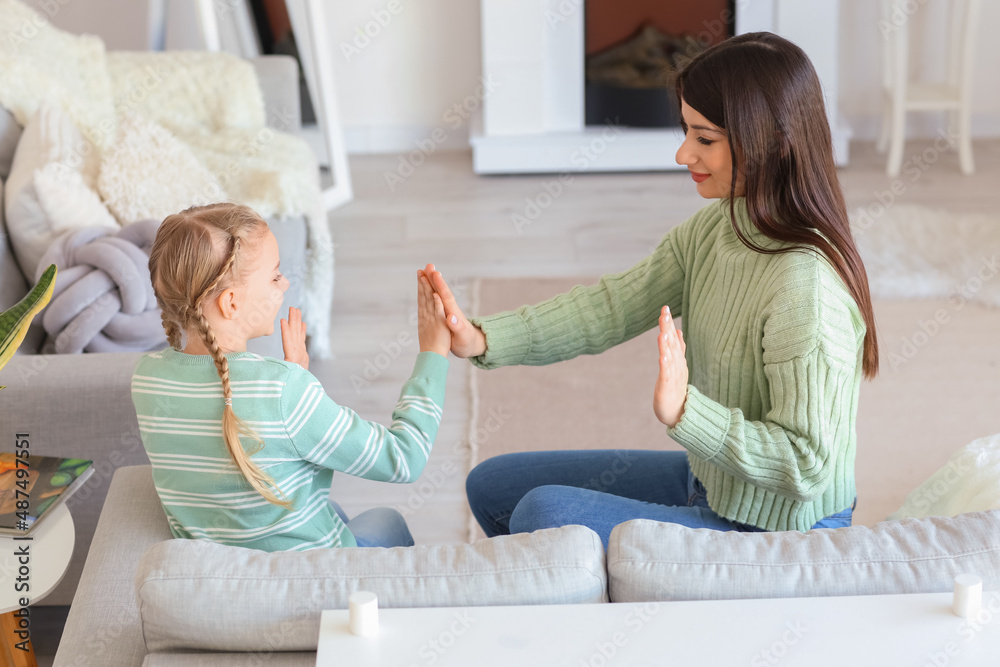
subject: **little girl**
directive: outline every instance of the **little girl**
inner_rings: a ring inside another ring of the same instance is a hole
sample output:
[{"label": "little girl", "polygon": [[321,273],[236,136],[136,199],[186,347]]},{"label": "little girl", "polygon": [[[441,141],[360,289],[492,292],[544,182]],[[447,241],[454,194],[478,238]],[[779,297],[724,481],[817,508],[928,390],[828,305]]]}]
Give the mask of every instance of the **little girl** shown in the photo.
[{"label": "little girl", "polygon": [[388,507],[369,510],[349,521],[337,505],[328,499],[334,470],[373,480],[409,484],[421,474],[435,438],[442,412],[450,342],[442,302],[418,270],[418,328],[420,348],[413,373],[404,386],[388,427],[361,419],[355,412],[334,402],[309,370],[301,312],[292,307],[280,324],[285,361],[246,352],[246,340],[271,333],[289,281],[280,273],[278,245],[266,222],[245,205],[217,204],[190,208],[165,219],[159,228],[148,260],[151,279],[170,347],[143,355],[135,368],[131,389],[143,443],[152,464],[154,482],[174,537],[200,539],[269,551],[349,546],[411,546],[413,542],[402,515]]}]

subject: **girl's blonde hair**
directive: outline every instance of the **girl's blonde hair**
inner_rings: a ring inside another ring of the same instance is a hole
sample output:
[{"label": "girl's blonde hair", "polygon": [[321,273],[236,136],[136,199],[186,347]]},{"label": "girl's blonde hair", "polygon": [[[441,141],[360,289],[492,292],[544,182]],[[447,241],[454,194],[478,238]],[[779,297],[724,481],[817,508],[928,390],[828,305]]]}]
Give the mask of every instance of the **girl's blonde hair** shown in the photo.
[{"label": "girl's blonde hair", "polygon": [[[290,510],[293,505],[272,480],[249,457],[264,447],[264,441],[233,411],[228,362],[203,311],[203,307],[227,289],[242,282],[246,246],[260,240],[268,229],[267,223],[250,208],[240,204],[222,203],[194,207],[166,217],[159,227],[150,253],[148,265],[154,291],[169,344],[176,350],[182,350],[182,333],[194,328],[198,331],[214,359],[217,372],[221,380],[225,401],[222,423],[223,436],[233,460],[251,486],[270,502]],[[240,439],[242,434],[258,445],[248,454]]]}]

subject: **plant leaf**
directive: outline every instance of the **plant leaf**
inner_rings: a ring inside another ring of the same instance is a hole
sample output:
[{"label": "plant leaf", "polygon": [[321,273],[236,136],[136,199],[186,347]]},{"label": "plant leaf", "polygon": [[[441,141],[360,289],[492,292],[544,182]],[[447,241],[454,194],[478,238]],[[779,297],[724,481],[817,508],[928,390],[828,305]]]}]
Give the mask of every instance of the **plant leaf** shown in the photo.
[{"label": "plant leaf", "polygon": [[56,264],[52,264],[44,272],[35,286],[27,295],[11,308],[0,314],[0,368],[1,370],[13,355],[25,336],[33,317],[49,303],[53,292],[57,270]]}]

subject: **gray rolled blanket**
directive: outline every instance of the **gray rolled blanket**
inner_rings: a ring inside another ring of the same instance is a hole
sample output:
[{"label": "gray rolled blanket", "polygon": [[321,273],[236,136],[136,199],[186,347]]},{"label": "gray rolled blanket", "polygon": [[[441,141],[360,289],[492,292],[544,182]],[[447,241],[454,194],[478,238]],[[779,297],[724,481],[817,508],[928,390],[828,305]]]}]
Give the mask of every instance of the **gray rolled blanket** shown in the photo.
[{"label": "gray rolled blanket", "polygon": [[[39,261],[39,273],[52,264],[56,264],[58,272],[52,298],[42,315],[42,325],[54,344],[54,351],[58,353],[143,351],[165,347],[167,343],[148,270],[148,257],[159,223],[156,219],[131,223],[117,232],[104,227],[89,227],[70,230],[56,238]],[[51,351],[52,345],[47,345],[44,351]]]}]

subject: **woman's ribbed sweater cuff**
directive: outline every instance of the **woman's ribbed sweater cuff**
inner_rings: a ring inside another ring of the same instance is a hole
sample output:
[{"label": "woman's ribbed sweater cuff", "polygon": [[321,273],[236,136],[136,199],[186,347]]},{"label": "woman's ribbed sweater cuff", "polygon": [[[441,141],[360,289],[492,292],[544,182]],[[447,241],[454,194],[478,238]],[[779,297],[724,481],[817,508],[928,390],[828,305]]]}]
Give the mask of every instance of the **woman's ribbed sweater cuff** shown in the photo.
[{"label": "woman's ribbed sweater cuff", "polygon": [[681,418],[674,427],[667,427],[667,434],[700,459],[710,461],[721,449],[729,429],[731,421],[730,409],[705,396],[692,385],[688,384],[684,410]]},{"label": "woman's ribbed sweater cuff", "polygon": [[487,350],[483,355],[468,358],[478,368],[487,370],[504,366],[517,365],[524,360],[531,348],[531,333],[528,326],[517,312],[511,311],[490,316],[468,319],[472,324],[479,327],[486,334]]}]

